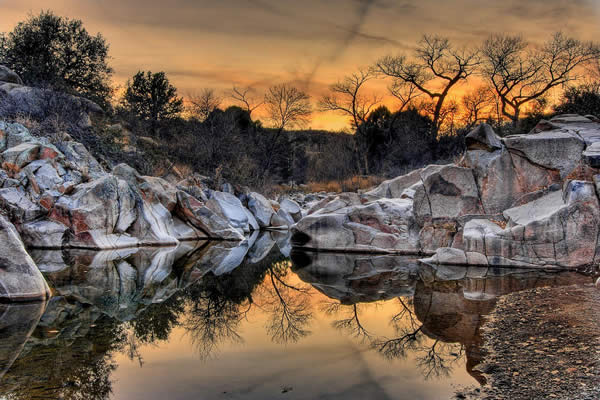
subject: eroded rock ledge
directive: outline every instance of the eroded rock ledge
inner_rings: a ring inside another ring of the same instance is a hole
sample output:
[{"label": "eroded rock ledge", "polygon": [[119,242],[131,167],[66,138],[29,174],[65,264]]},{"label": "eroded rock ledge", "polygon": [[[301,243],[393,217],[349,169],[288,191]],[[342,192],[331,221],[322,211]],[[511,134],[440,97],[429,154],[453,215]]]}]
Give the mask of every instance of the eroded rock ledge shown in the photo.
[{"label": "eroded rock ledge", "polygon": [[432,165],[391,180],[364,194],[345,194],[323,200],[308,211],[308,215],[293,227],[293,246],[316,250],[429,255],[423,263],[539,268],[575,268],[595,264],[599,261],[598,244],[600,213],[598,197],[600,174],[600,123],[594,116],[560,115],[548,121],[541,121],[530,134],[499,138],[489,125],[484,124],[474,129],[466,138],[467,150],[460,163],[445,165]]}]

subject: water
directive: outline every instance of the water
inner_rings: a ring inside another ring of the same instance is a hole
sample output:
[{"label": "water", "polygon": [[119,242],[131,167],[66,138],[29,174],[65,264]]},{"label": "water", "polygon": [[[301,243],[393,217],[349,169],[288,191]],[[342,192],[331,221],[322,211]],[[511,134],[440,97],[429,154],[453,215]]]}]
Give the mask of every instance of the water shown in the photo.
[{"label": "water", "polygon": [[0,305],[0,393],[7,399],[397,399],[450,399],[458,388],[483,383],[484,379],[473,367],[481,361],[481,326],[499,297],[511,292],[534,287],[585,282],[591,279],[579,274],[479,268],[433,268],[417,264],[415,258],[291,252],[287,235],[265,232],[241,246],[225,243],[185,243],[177,248],[133,249],[107,252],[73,251],[58,252],[34,251],[32,255],[46,276],[55,296],[46,304]]}]

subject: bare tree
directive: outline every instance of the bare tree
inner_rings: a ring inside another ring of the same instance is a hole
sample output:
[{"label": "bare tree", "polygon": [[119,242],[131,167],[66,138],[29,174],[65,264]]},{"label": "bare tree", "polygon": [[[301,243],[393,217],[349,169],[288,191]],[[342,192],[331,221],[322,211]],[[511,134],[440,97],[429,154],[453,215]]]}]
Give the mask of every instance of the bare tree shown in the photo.
[{"label": "bare tree", "polygon": [[[355,144],[357,155],[362,160],[363,164],[364,173],[369,175],[368,144],[368,139],[365,131],[367,118],[373,109],[380,103],[381,99],[375,95],[371,96],[364,95],[362,92],[366,83],[375,76],[374,72],[369,69],[360,69],[360,70],[346,77],[334,84],[330,88],[331,94],[323,96],[319,102],[319,108],[323,111],[333,111],[350,116],[351,123],[355,131]],[[361,169],[359,165],[358,172],[360,173]]]},{"label": "bare tree", "polygon": [[388,90],[391,95],[397,99],[400,103],[397,112],[399,113],[406,110],[413,102],[417,98],[422,95],[415,86],[406,82],[401,80],[395,79],[392,84],[388,86]]},{"label": "bare tree", "polygon": [[275,129],[280,132],[287,128],[301,126],[307,123],[312,112],[312,108],[310,102],[310,97],[302,91],[292,86],[285,84],[281,84],[270,87],[265,96],[264,105],[265,103],[268,118]]},{"label": "bare tree", "polygon": [[582,67],[600,58],[600,49],[598,45],[590,42],[585,43],[558,32],[553,35],[551,39],[538,49],[532,49],[522,37],[499,34],[490,36],[485,42],[482,48],[484,63],[483,72],[500,99],[501,111],[502,115],[512,121],[514,127],[517,126],[523,106],[545,95],[553,88],[564,85],[581,77],[577,74],[578,67]]},{"label": "bare tree", "polygon": [[243,105],[243,108],[245,108],[249,115],[262,105],[265,103],[259,100],[259,98],[255,96],[255,89],[248,87],[243,87],[241,88],[234,86],[231,92],[230,97]]},{"label": "bare tree", "polygon": [[494,102],[494,94],[491,88],[484,86],[479,87],[471,90],[462,97],[461,103],[463,112],[462,121],[467,128],[473,127],[480,122],[484,121],[490,117],[491,112]]},{"label": "bare tree", "polygon": [[188,111],[195,117],[202,121],[206,120],[212,111],[216,110],[220,106],[222,102],[222,98],[217,95],[213,89],[207,89],[202,90],[199,94],[193,94],[188,97]]},{"label": "bare tree", "polygon": [[479,51],[470,49],[455,49],[447,38],[425,35],[419,43],[413,57],[409,58],[405,55],[383,57],[376,64],[376,69],[384,75],[414,87],[420,92],[428,96],[434,103],[432,115],[433,123],[433,128],[437,134],[441,125],[440,116],[445,102],[452,88],[460,82],[465,80],[474,73],[479,63]]},{"label": "bare tree", "polygon": [[275,150],[279,142],[282,132],[286,129],[303,126],[308,123],[312,110],[310,102],[310,98],[306,93],[292,86],[285,84],[281,84],[270,87],[265,95],[264,103],[266,108],[266,115],[274,132],[268,140],[268,144],[265,150],[265,158],[262,170],[264,174],[265,179],[273,161]]}]

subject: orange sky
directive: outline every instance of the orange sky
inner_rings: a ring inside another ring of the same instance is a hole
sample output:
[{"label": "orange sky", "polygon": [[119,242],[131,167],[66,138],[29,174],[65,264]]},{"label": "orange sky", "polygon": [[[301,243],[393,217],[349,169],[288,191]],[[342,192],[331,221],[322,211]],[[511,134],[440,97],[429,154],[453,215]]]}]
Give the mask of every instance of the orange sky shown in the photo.
[{"label": "orange sky", "polygon": [[[544,40],[554,31],[561,30],[580,39],[591,40],[600,37],[600,0],[327,0],[172,0],[168,2],[156,0],[0,0],[0,30],[7,31],[31,12],[49,9],[58,14],[82,19],[90,32],[102,32],[110,44],[115,83],[122,84],[139,69],[157,71],[164,70],[183,96],[209,86],[224,95],[233,85],[253,85],[260,91],[275,83],[291,82],[303,87],[316,99],[325,92],[328,85],[360,66],[368,65],[383,55],[408,50],[425,33],[446,35],[459,45],[476,45],[491,32],[521,33],[535,43]],[[316,113],[311,124],[312,128],[343,129],[348,121],[339,116]],[[374,83],[373,90],[383,90],[385,83]]]}]

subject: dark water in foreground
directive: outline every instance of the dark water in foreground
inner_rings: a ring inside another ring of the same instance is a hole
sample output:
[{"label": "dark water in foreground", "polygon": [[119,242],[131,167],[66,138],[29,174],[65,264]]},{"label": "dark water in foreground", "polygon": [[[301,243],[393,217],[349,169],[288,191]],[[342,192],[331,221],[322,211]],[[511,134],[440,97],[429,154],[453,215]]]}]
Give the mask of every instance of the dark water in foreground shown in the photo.
[{"label": "dark water in foreground", "polygon": [[405,257],[291,253],[286,235],[265,233],[238,247],[225,243],[186,243],[177,248],[139,249],[105,252],[77,251],[33,253],[55,294],[48,304],[0,305],[0,399],[401,399],[448,399],[460,387],[482,383],[484,379],[472,368],[482,359],[480,327],[500,296],[527,288],[588,282],[592,279],[579,274],[476,268],[430,268]]}]

